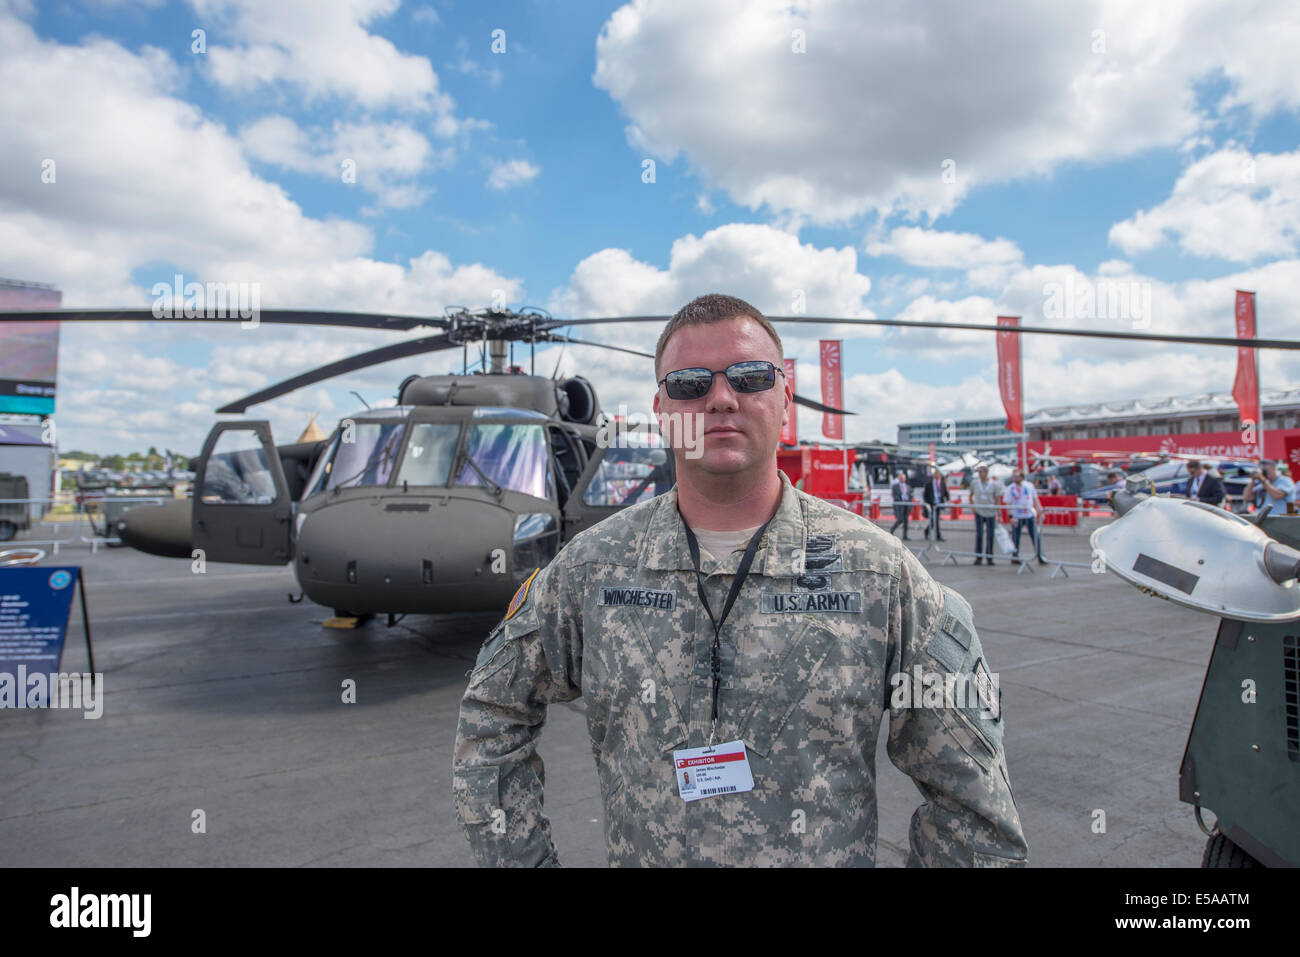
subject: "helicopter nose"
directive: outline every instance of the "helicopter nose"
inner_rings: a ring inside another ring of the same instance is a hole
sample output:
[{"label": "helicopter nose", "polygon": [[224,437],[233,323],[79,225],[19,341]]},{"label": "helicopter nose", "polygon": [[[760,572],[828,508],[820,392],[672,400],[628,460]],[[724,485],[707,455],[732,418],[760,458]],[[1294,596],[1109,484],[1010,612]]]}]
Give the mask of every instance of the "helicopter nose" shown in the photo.
[{"label": "helicopter nose", "polygon": [[190,558],[193,553],[191,518],[192,499],[176,499],[157,505],[147,504],[135,506],[125,511],[114,525],[112,531],[124,544],[145,553],[174,558]]},{"label": "helicopter nose", "polygon": [[513,511],[479,499],[411,495],[370,496],[328,503],[306,515],[297,537],[295,564],[300,587],[311,600],[325,606],[360,613],[440,613],[506,605],[514,591],[514,580],[508,567],[514,523]]}]

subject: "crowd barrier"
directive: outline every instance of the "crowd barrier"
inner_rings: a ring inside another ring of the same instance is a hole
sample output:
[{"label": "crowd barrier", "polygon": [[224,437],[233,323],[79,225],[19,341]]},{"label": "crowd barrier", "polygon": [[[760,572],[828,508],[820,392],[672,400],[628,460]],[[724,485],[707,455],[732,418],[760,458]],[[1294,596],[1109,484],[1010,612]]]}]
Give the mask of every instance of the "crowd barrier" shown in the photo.
[{"label": "crowd barrier", "polygon": [[[1076,496],[1042,496],[1043,511],[1034,524],[1034,539],[1030,543],[1022,530],[1021,563],[1015,566],[1016,574],[1035,573],[1038,554],[1042,555],[1043,567],[1051,569],[1050,578],[1070,577],[1070,569],[1086,568],[1094,571],[1096,558],[1092,553],[1090,542],[1092,532],[1115,519],[1109,505],[1069,504],[1078,501]],[[909,549],[923,561],[936,560],[942,565],[959,564],[958,558],[988,557],[977,551],[973,538],[975,530],[974,513],[969,503],[945,503],[940,506],[939,534],[943,535],[943,541],[924,535],[931,525],[932,505],[912,502],[909,514],[909,530],[920,529],[921,541],[908,544]],[[895,521],[891,503],[883,503],[878,521],[885,529]],[[1006,508],[998,507],[996,516],[999,526],[1012,530],[1011,516]],[[996,528],[992,558],[996,562],[1014,563],[1013,556],[1002,552],[996,543]],[[969,550],[961,547],[959,536],[969,536]]]},{"label": "crowd barrier", "polygon": [[[0,499],[0,519],[4,515],[3,506],[26,506],[29,515],[33,506],[41,506],[38,513],[43,517],[31,519],[30,527],[18,529],[10,540],[0,543],[0,547],[15,547],[48,546],[54,556],[58,556],[61,547],[78,543],[89,544],[94,554],[101,545],[112,546],[121,544],[120,539],[111,534],[111,526],[125,509],[140,504],[161,504],[169,500],[163,497],[131,495],[101,498],[90,498],[77,502],[66,497],[17,499]],[[54,506],[73,504],[72,517],[67,521],[52,521],[48,513]],[[42,534],[47,531],[58,538],[42,538]],[[100,521],[99,528],[95,525],[97,516]]]}]

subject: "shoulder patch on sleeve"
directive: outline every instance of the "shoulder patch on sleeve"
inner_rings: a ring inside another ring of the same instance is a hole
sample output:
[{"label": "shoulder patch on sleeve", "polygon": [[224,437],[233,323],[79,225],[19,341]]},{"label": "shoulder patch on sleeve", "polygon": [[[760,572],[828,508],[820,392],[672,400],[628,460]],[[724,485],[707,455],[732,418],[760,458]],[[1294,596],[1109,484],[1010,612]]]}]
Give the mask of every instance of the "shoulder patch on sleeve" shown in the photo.
[{"label": "shoulder patch on sleeve", "polygon": [[969,686],[963,701],[958,702],[958,709],[994,753],[1000,750],[1003,728],[1001,717],[1001,697],[998,678],[988,668],[969,604],[959,593],[947,586],[943,586],[945,602],[934,633],[925,648],[928,655],[952,673],[964,677]]},{"label": "shoulder patch on sleeve", "polygon": [[531,585],[541,569],[535,569],[520,586],[510,601],[503,623],[514,617],[527,601]]}]

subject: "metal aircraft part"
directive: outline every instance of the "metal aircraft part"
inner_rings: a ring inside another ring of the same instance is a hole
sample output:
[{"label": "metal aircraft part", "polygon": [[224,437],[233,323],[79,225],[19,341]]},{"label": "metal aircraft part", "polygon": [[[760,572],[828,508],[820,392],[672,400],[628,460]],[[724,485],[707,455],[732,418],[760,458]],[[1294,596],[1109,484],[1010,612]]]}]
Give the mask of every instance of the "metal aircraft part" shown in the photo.
[{"label": "metal aircraft part", "polygon": [[1117,491],[1114,502],[1122,517],[1092,533],[1091,546],[1112,572],[1142,590],[1202,612],[1245,621],[1282,622],[1300,618],[1300,591],[1295,582],[1300,570],[1300,551],[1277,541],[1249,521],[1219,508],[1182,498],[1141,497]]},{"label": "metal aircraft part", "polygon": [[128,509],[115,524],[114,531],[123,543],[137,550],[163,557],[190,558],[193,553],[193,540],[191,526],[192,501],[188,499],[175,499],[159,504],[141,504]]},{"label": "metal aircraft part", "polygon": [[[1300,867],[1300,828],[1296,827],[1295,809],[1300,798],[1300,722],[1297,715],[1297,682],[1300,677],[1300,640],[1293,625],[1278,623],[1253,623],[1221,619],[1179,772],[1179,798],[1195,807],[1203,825],[1212,843],[1226,840],[1250,857],[1206,855],[1206,866],[1250,866],[1251,860],[1270,867]],[[1300,535],[1300,518],[1285,519],[1293,532]],[[1249,679],[1249,697],[1244,694],[1243,680]]]}]

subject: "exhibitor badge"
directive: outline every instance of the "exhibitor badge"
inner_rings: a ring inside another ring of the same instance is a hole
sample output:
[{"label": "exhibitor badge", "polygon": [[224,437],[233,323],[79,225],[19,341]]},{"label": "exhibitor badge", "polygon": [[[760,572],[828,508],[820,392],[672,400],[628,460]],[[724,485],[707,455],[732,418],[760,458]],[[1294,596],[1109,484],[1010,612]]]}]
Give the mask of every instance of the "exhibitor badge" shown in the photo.
[{"label": "exhibitor badge", "polygon": [[754,784],[743,741],[739,740],[709,747],[678,750],[673,753],[674,768],[681,798],[688,802],[704,798],[751,791]]}]

